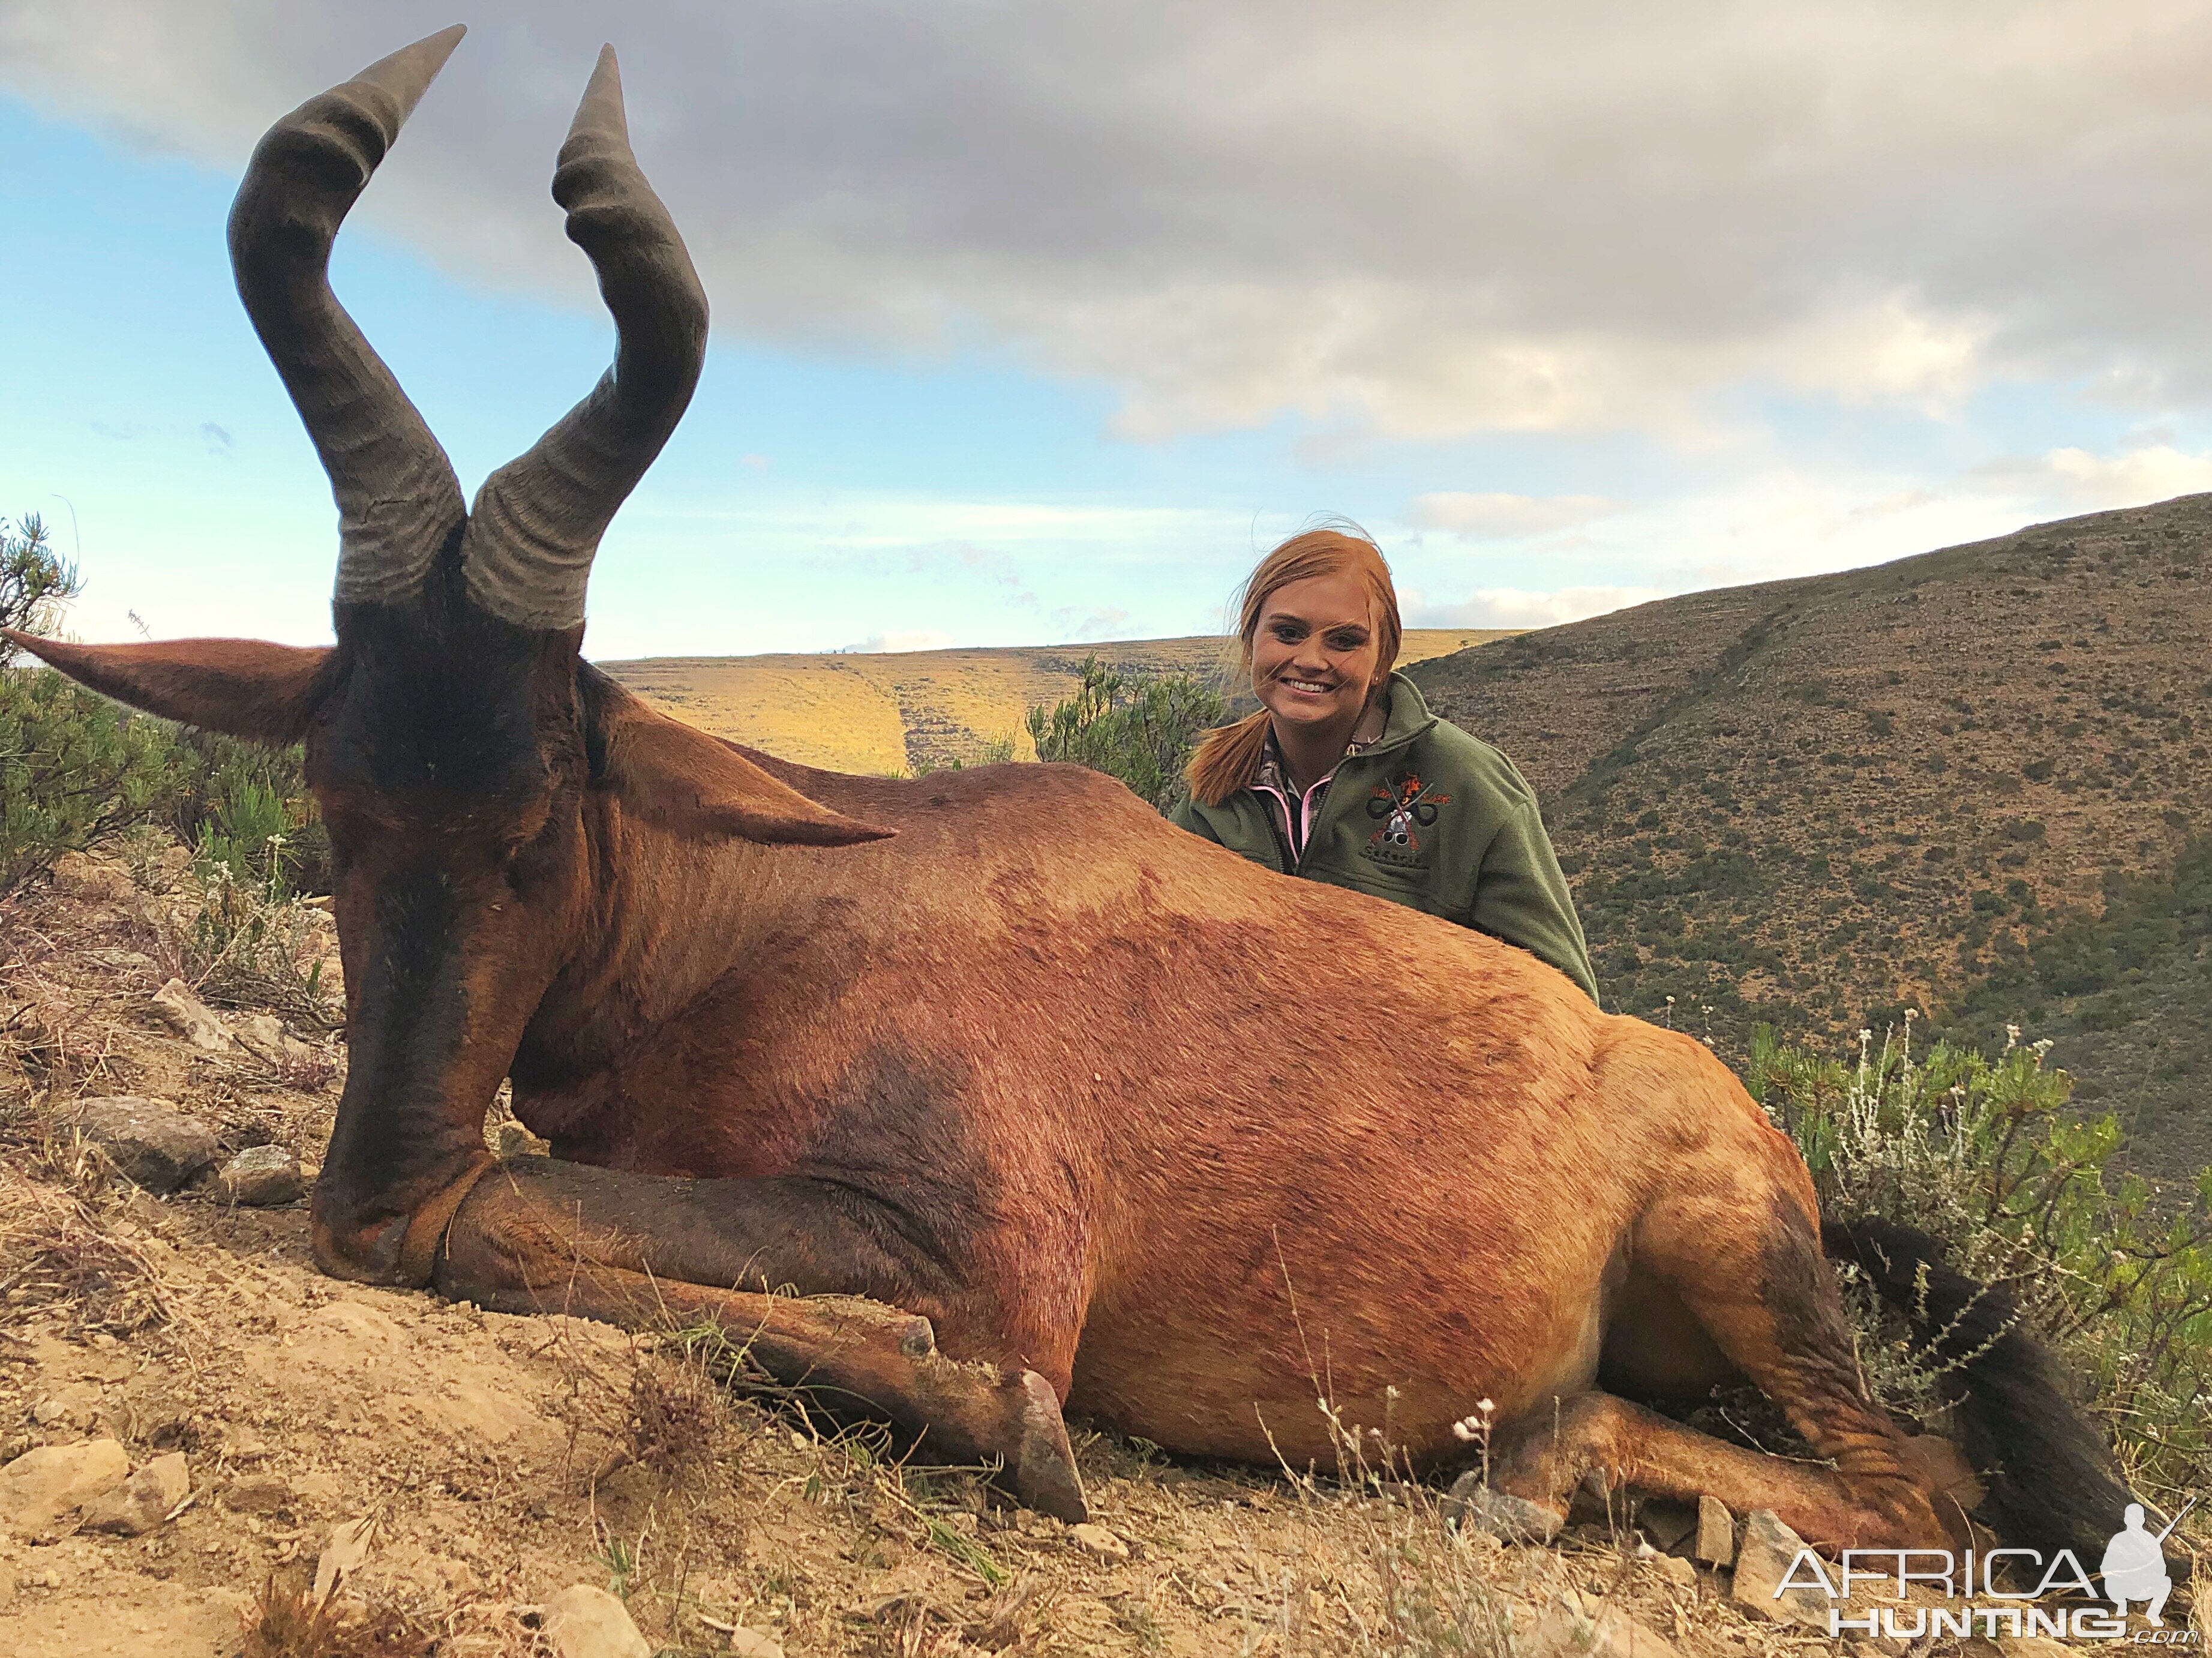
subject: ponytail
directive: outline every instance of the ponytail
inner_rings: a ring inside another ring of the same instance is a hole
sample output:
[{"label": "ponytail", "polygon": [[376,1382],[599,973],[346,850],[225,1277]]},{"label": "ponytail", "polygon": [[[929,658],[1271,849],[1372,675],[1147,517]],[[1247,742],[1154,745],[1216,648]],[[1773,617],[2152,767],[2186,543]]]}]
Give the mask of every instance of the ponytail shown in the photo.
[{"label": "ponytail", "polygon": [[1249,783],[1257,772],[1268,730],[1269,712],[1264,708],[1230,725],[1212,728],[1204,736],[1184,771],[1194,797],[1207,807],[1218,807],[1240,788]]}]

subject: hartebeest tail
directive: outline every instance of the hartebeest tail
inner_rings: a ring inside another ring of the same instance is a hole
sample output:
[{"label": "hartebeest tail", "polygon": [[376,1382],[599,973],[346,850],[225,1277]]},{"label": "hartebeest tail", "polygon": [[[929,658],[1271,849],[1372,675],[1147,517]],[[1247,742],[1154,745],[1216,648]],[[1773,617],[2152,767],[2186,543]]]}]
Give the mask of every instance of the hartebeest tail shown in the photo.
[{"label": "hartebeest tail", "polygon": [[1946,1368],[1945,1381],[1957,1410],[1967,1457],[1988,1483],[1987,1515],[2008,1543],[2050,1553],[2069,1547],[2085,1562],[2099,1558],[2133,1497],[2119,1482],[2106,1445],[2071,1398],[2052,1353],[2025,1327],[2016,1300],[2002,1287],[1984,1284],[1945,1265],[1943,1246],[1925,1234],[1881,1219],[1825,1220],[1821,1240],[1832,1259],[1856,1264],[1884,1301],[1906,1317],[1920,1345]]}]

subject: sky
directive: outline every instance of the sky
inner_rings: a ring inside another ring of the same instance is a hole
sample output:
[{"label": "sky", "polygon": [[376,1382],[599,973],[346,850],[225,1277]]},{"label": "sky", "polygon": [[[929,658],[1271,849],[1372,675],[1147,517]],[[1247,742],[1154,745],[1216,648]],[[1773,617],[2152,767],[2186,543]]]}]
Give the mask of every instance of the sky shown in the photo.
[{"label": "sky", "polygon": [[684,425],[607,533],[591,588],[589,653],[624,656],[1074,642],[1218,631],[1231,590],[1268,545],[1325,515],[1356,520],[1384,546],[1411,625],[1539,626],[1698,588],[1858,566],[2071,515],[2212,488],[2212,9],[2199,3],[1856,0],[1720,3],[1025,3],[1006,0],[485,3],[465,17],[412,0],[364,7],[319,0],[0,0],[0,515],[40,515],[87,577],[70,627],[87,639],[242,633],[306,643],[326,638],[336,522],[325,479],[234,298],[222,227],[246,155],[279,114],[397,46],[456,20],[471,27],[347,223],[332,283],[449,449],[465,491],[536,438],[606,367],[613,333],[547,191],[556,151],[602,40],[620,52],[635,149],[693,250],[715,319],[706,374]]}]

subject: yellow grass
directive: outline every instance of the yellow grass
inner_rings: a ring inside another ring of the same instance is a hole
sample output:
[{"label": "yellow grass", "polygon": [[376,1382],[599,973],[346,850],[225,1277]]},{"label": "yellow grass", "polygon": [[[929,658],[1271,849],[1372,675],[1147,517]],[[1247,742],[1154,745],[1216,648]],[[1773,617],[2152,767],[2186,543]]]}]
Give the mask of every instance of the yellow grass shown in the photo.
[{"label": "yellow grass", "polygon": [[[1118,668],[1206,675],[1220,674],[1230,661],[1229,642],[1214,637],[1091,644],[957,649],[881,655],[776,655],[716,658],[665,658],[601,664],[613,677],[689,723],[789,759],[847,772],[904,774],[918,761],[975,760],[995,741],[1009,741],[1017,758],[1034,758],[1024,721],[1031,704],[1051,704],[1073,692],[1081,661],[1090,654]],[[1412,630],[1406,634],[1401,663],[1421,661],[1510,636],[1498,630]]]}]

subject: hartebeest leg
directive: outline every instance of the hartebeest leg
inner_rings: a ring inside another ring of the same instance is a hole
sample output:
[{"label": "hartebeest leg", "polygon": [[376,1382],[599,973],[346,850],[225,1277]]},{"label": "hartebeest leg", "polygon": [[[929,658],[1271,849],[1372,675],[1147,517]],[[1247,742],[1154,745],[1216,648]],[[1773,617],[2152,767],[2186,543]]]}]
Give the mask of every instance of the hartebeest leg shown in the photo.
[{"label": "hartebeest leg", "polygon": [[1069,1521],[1085,1517],[1085,1503],[1054,1387],[1035,1370],[957,1362],[938,1350],[930,1319],[884,1303],[928,1303],[924,1271],[849,1192],[839,1197],[805,1179],[684,1179],[625,1173],[539,1158],[499,1165],[477,1181],[455,1212],[433,1270],[435,1289],[501,1311],[562,1311],[635,1327],[711,1320],[780,1383],[805,1388],[830,1406],[887,1420],[903,1440],[933,1459],[960,1464],[1000,1462],[1006,1485],[1026,1504]]},{"label": "hartebeest leg", "polygon": [[1832,1548],[1928,1542],[1927,1535],[1892,1536],[1887,1524],[1870,1524],[1867,1507],[1845,1478],[1826,1466],[1790,1460],[1726,1443],[1631,1402],[1600,1392],[1557,1400],[1551,1410],[1531,1414],[1500,1430],[1491,1451],[1492,1483],[1498,1489],[1564,1512],[1578,1482],[1595,1472],[1609,1490],[1624,1485],[1643,1493],[1692,1500],[1710,1494],[1738,1514],[1771,1509],[1811,1544]]},{"label": "hartebeest leg", "polygon": [[1770,1508],[1810,1543],[1831,1548],[1942,1546],[1951,1539],[1895,1425],[1867,1394],[1835,1281],[1822,1254],[1807,1192],[1791,1190],[1785,1165],[1770,1186],[1740,1161],[1723,1179],[1686,1179],[1645,1214],[1632,1239],[1637,1266],[1672,1290],[1727,1359],[1778,1404],[1826,1464],[1794,1463],[1734,1448],[1620,1399],[1597,1393],[1560,1400],[1504,1427],[1492,1449],[1492,1480],[1510,1493],[1562,1509],[1577,1481],[1593,1470],[1612,1484],[1685,1497],[1711,1493],[1738,1511]]}]

